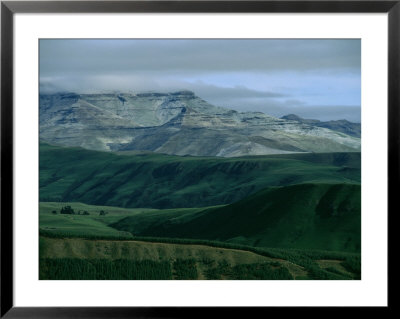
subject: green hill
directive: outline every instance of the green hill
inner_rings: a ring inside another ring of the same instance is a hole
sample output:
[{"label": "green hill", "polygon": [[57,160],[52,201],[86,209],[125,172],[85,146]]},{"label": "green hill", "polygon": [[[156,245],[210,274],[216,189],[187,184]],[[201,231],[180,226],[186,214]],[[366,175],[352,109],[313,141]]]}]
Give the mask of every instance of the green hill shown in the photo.
[{"label": "green hill", "polygon": [[[137,216],[140,217],[134,221],[141,222],[143,215],[145,218],[140,226],[143,230],[156,221],[160,222],[167,221],[172,218],[177,217],[189,216],[205,209],[203,208],[180,208],[160,210],[159,209],[123,208],[107,206],[97,206],[74,202],[39,202],[39,222],[40,230],[46,233],[54,234],[60,236],[81,236],[85,238],[101,237],[104,238],[132,238],[132,234],[127,232],[119,231],[109,225],[115,223],[124,218],[131,216]],[[60,211],[64,206],[69,206],[74,210],[74,214],[61,214]],[[103,215],[100,215],[101,210],[107,213]],[[87,216],[81,213],[87,211]]]},{"label": "green hill", "polygon": [[40,201],[55,202],[80,202],[89,204],[137,208],[159,208],[202,207],[233,203],[270,186],[283,186],[304,183],[329,183],[334,184],[345,183],[360,184],[360,153],[318,153],[243,157],[237,158],[191,157],[183,157],[141,152],[113,153],[84,150],[80,148],[64,148],[40,143]]},{"label": "green hill", "polygon": [[[306,249],[280,248],[282,244],[279,240],[272,241],[276,247],[255,247],[238,243],[234,240],[222,241],[165,237],[138,236],[137,234],[156,233],[157,226],[166,225],[167,229],[172,225],[179,226],[196,225],[198,218],[211,212],[225,211],[226,215],[221,218],[236,218],[239,222],[243,222],[241,205],[246,205],[247,199],[233,205],[206,208],[152,209],[137,209],[90,205],[73,202],[69,203],[41,202],[39,207],[40,243],[40,279],[211,279],[288,279],[287,272],[283,269],[276,273],[278,264],[282,268],[286,268],[294,279],[360,279],[360,252],[343,252],[321,249]],[[327,192],[323,191],[315,196],[323,195],[316,213],[323,216],[328,224],[333,221],[325,215],[327,203],[335,203],[331,211],[332,215],[341,216],[343,210],[357,220],[357,198],[352,196],[352,190],[345,187],[338,190],[327,185]],[[326,227],[325,231],[331,231],[333,237],[328,237],[319,245],[306,244],[313,247],[333,247],[331,244],[352,232],[357,242],[357,227],[350,222],[342,221],[337,223],[338,229]],[[255,211],[263,206],[257,197],[264,192],[252,196]],[[66,205],[71,206],[75,214],[60,214],[60,209]],[[324,237],[319,232],[308,234],[316,242]],[[244,231],[251,223],[236,226],[236,231]],[[133,232],[115,229],[119,225],[123,225]],[[248,228],[248,243],[252,243],[251,237],[252,229]],[[339,201],[331,200],[329,196],[342,197]],[[210,235],[216,235],[211,230],[217,226],[215,222],[210,229]],[[268,224],[268,219],[253,222]],[[296,219],[296,215],[292,214],[291,219],[300,225]],[[254,214],[244,211],[249,217],[254,219]],[[236,208],[232,214],[228,214],[232,207]],[[176,232],[169,236],[182,235]],[[282,231],[283,227],[278,226],[278,231]],[[305,232],[313,229],[305,227]],[[308,192],[300,193],[307,196]],[[340,229],[344,224],[347,228]],[[107,214],[100,214],[103,210]]]},{"label": "green hill", "polygon": [[268,188],[231,205],[210,208],[199,211],[192,211],[181,214],[174,212],[150,212],[124,218],[109,225],[121,231],[128,231],[137,236],[144,236],[203,239],[233,242],[252,246],[267,247],[333,250],[339,251],[360,252],[361,246],[361,186],[354,184],[322,184],[311,183],[282,187]]},{"label": "green hill", "polygon": [[345,253],[335,253],[312,251],[246,249],[246,247],[228,247],[210,246],[204,243],[166,242],[155,242],[131,240],[91,240],[79,238],[52,238],[40,236],[39,240],[40,246],[40,266],[39,273],[40,279],[60,280],[99,279],[119,280],[140,279],[144,280],[155,279],[159,280],[172,279],[206,279],[265,280],[278,279],[282,280],[293,279],[360,279],[360,255]]}]

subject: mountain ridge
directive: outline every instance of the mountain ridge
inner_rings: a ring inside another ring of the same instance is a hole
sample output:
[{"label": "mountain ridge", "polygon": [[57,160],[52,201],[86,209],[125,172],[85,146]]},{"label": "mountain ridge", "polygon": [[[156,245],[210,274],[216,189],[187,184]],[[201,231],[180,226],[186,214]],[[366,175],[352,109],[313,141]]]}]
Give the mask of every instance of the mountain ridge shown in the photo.
[{"label": "mountain ridge", "polygon": [[40,138],[48,143],[63,146],[78,146],[94,150],[122,151],[139,150],[148,150],[161,153],[180,155],[234,157],[248,155],[282,154],[295,152],[360,151],[360,139],[358,138],[326,128],[286,119],[279,119],[260,112],[241,112],[212,105],[188,90],[166,93],[149,92],[145,93],[80,94],[70,93],[40,94]]},{"label": "mountain ridge", "polygon": [[338,120],[322,121],[315,119],[305,119],[297,115],[293,114],[287,114],[289,115],[282,116],[281,119],[296,121],[300,123],[308,124],[314,126],[327,128],[336,131],[344,133],[348,135],[353,136],[359,138],[361,137],[361,124],[348,121],[349,120],[342,119]]}]

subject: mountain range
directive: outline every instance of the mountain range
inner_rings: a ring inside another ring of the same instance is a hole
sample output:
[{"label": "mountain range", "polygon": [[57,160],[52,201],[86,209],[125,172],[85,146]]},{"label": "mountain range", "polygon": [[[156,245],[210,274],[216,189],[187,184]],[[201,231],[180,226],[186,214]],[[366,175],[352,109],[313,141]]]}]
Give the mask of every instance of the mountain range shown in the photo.
[{"label": "mountain range", "polygon": [[323,122],[316,120],[305,120],[293,115],[278,118],[259,112],[241,112],[212,105],[188,90],[168,93],[159,93],[155,92],[139,93],[78,94],[72,93],[41,94],[39,99],[40,113],[40,139],[45,142],[61,146],[76,146],[92,150],[111,151],[149,151],[173,155],[212,156],[229,157],[307,152],[360,152],[361,142],[355,123],[335,121]]}]

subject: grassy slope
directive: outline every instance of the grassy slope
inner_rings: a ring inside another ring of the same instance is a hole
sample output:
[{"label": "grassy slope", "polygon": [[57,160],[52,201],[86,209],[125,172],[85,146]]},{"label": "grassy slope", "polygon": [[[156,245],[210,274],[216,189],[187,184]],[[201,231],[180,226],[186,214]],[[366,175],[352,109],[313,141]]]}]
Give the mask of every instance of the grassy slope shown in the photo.
[{"label": "grassy slope", "polygon": [[[183,208],[159,210],[160,209],[147,209],[125,208],[106,206],[99,206],[91,205],[75,202],[40,202],[39,207],[39,219],[40,229],[48,233],[61,234],[68,236],[80,236],[84,237],[101,236],[110,238],[117,237],[132,237],[133,234],[110,227],[109,225],[117,222],[124,218],[136,216],[140,219],[143,215],[147,217],[142,222],[141,227],[145,228],[153,224],[154,221],[165,222],[172,218],[177,217],[190,216],[198,212],[203,210],[203,208]],[[76,215],[60,214],[60,209],[67,205],[71,206],[75,212],[82,211],[87,211],[90,215]],[[102,210],[108,213],[104,216],[100,216],[99,213]],[[54,210],[58,214],[52,214]]]},{"label": "grassy slope", "polygon": [[[229,243],[181,239],[144,237],[140,240],[125,232],[120,232],[108,226],[109,222],[114,222],[129,216],[141,217],[148,216],[153,223],[162,216],[166,220],[173,215],[182,215],[179,219],[190,219],[202,211],[200,209],[151,210],[141,209],[126,209],[114,207],[94,206],[78,203],[40,203],[40,228],[45,237],[40,236],[40,279],[195,279],[189,272],[184,276],[177,275],[176,267],[183,271],[188,264],[195,266],[187,269],[196,269],[196,279],[275,279],[277,268],[267,263],[278,261],[283,272],[286,268],[293,277],[299,279],[350,279],[359,277],[359,255],[340,252],[284,249],[273,249],[257,248]],[[53,209],[57,211],[64,205],[71,205],[75,211],[86,210],[91,214],[89,216],[52,214]],[[344,264],[347,259],[351,262],[353,271],[344,270]],[[173,278],[165,274],[166,261],[173,273]],[[100,209],[108,212],[107,216],[98,216]],[[152,274],[147,272],[152,268]]]},{"label": "grassy slope", "polygon": [[[91,240],[73,238],[63,239],[40,237],[40,279],[47,279],[352,279],[357,278],[358,274],[345,268],[346,255],[339,255],[321,260],[317,253],[308,258],[305,254],[299,259],[299,263],[277,257],[271,257],[244,250],[215,247],[197,244],[157,243],[152,242],[134,241]],[[155,273],[151,274],[147,273],[149,267],[154,269]],[[168,276],[165,272],[165,266],[170,270]],[[147,263],[143,268],[140,263]],[[193,270],[191,275],[189,270]]]},{"label": "grassy slope", "polygon": [[235,158],[214,158],[182,157],[148,153],[137,153],[126,155],[92,151],[76,148],[62,148],[45,144],[40,144],[40,201],[76,201],[90,204],[129,207],[173,208],[178,207],[201,207],[232,203],[244,198],[266,187],[297,184],[306,182],[315,183],[360,183],[360,153],[297,154]]},{"label": "grassy slope", "polygon": [[[135,235],[200,238],[252,245],[284,248],[277,252],[277,257],[289,260],[307,268],[309,277],[314,279],[343,278],[343,257],[332,261],[323,254],[319,257],[322,261],[308,258],[309,250],[289,252],[286,248],[324,249],[359,252],[360,232],[360,153],[296,154],[227,159],[211,158],[178,157],[156,154],[132,154],[121,155],[90,151],[74,148],[62,148],[41,144],[40,151],[40,198],[61,201],[79,201],[104,205],[115,205],[127,207],[187,207],[214,206],[205,208],[162,209],[127,209],[114,207],[94,206],[79,203],[40,203],[40,227],[47,232],[81,237],[132,238],[131,232]],[[256,279],[243,277],[243,274],[263,273],[263,266],[253,264],[205,267],[196,262],[198,271],[203,274],[208,269],[210,275],[229,279],[230,274],[240,274],[241,279]],[[82,259],[73,260],[74,256],[66,254],[66,258],[48,260],[43,258],[43,269],[64,269],[66,265],[91,269],[104,266],[101,260],[107,259],[95,254],[93,258],[101,258],[98,264],[80,264]],[[75,210],[89,210],[90,216],[53,215],[51,210],[57,210],[66,204],[70,204]],[[347,260],[347,269],[358,269],[354,272],[359,274],[359,257]],[[193,262],[188,254],[182,261],[182,265]],[[98,216],[100,209],[110,213],[105,216]],[[177,258],[176,251],[172,249],[171,261]],[[115,264],[106,264],[109,269],[119,265],[120,261]],[[240,201],[226,206],[216,204]],[[176,273],[175,264],[171,264],[171,270]],[[44,246],[41,238],[41,251]]]},{"label": "grassy slope", "polygon": [[173,214],[165,214],[159,219],[160,213],[152,212],[124,218],[110,226],[120,230],[128,231],[140,236],[190,238],[214,240],[235,242],[253,246],[291,248],[317,249],[360,252],[361,236],[361,185],[347,184],[301,184],[292,186],[265,189],[236,203],[221,207],[207,208],[200,212],[188,213],[177,216]]},{"label": "grassy slope", "polygon": [[[260,247],[315,249],[360,252],[361,230],[360,185],[344,184],[302,184],[263,190],[239,202],[229,205],[204,208],[174,209],[163,210],[151,209],[124,209],[112,207],[94,206],[77,203],[65,203],[70,205],[76,210],[89,210],[90,216],[51,214],[52,210],[60,210],[64,203],[40,203],[40,228],[45,231],[70,235],[120,237],[143,236],[177,238],[189,238],[225,241]],[[100,209],[108,212],[107,216],[99,216]]]},{"label": "grassy slope", "polygon": [[207,258],[214,260],[216,262],[226,260],[233,265],[277,260],[272,258],[259,255],[251,252],[232,249],[210,247],[205,245],[190,245],[167,243],[160,243],[140,241],[123,241],[101,240],[88,240],[75,238],[63,239],[40,237],[41,253],[41,258],[70,258],[93,259],[134,259],[139,261],[146,260],[151,260],[155,261],[164,260],[169,260],[172,255],[174,259],[182,258],[195,258],[199,260]]}]

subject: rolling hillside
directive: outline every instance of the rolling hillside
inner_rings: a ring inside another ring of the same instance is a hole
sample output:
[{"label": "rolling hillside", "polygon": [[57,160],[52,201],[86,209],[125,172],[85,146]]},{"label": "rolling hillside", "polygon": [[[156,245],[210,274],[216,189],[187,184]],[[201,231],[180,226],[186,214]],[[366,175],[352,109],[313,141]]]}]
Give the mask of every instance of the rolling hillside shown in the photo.
[{"label": "rolling hillside", "polygon": [[[40,270],[40,279],[115,279],[149,279],[162,280],[179,279],[183,280],[192,279],[282,279],[308,279],[308,273],[303,267],[281,259],[267,257],[250,252],[232,249],[210,247],[202,245],[190,245],[166,243],[154,243],[135,241],[98,241],[78,239],[56,239],[41,237],[40,242],[41,249]],[[353,275],[342,272],[342,279],[352,279]]]},{"label": "rolling hillside", "polygon": [[361,185],[349,184],[300,184],[293,186],[270,188],[261,191],[236,203],[220,207],[209,208],[198,212],[189,212],[185,214],[150,212],[124,218],[118,222],[108,225],[121,231],[126,231],[138,236],[144,236],[203,239],[233,242],[252,246],[267,247],[316,249],[356,252],[360,252],[361,246]]},{"label": "rolling hillside", "polygon": [[[210,219],[209,213],[214,212],[214,223],[209,226],[210,234],[214,235],[219,222],[227,223],[228,232],[247,232],[250,240],[253,228],[245,228],[252,223],[248,220],[246,225],[228,225],[226,218],[242,222],[248,214],[254,223],[277,227],[277,231],[286,232],[291,231],[285,222],[295,223],[298,227],[305,226],[301,219],[307,214],[302,210],[303,204],[297,205],[299,215],[292,211],[282,218],[283,222],[278,224],[274,218],[260,218],[256,220],[254,215],[241,208],[249,201],[244,200],[233,205],[205,208],[159,210],[155,209],[132,209],[103,206],[96,206],[79,203],[40,203],[40,279],[218,279],[360,279],[360,252],[339,252],[320,248],[340,248],[340,245],[329,245],[341,240],[351,232],[357,233],[357,227],[352,224],[352,220],[357,220],[357,199],[352,197],[351,188],[325,186],[316,214],[325,220],[325,230],[317,221],[313,227],[304,227],[307,246],[319,248],[318,250],[304,249],[282,248],[283,243],[276,239],[269,242],[276,248],[248,246],[253,242],[241,240],[242,244],[232,241],[221,241],[160,237],[138,236],[163,225],[167,227],[174,226],[192,227],[197,224],[201,228],[201,218]],[[324,214],[327,203],[331,195],[342,199],[332,202],[340,205],[328,215],[338,216],[335,221]],[[252,208],[260,215],[261,202],[257,200],[264,191],[249,198],[256,204]],[[74,215],[60,214],[60,208],[69,204],[75,211]],[[128,231],[112,228],[122,224],[134,230],[133,234]],[[330,232],[333,237],[320,235],[319,231]],[[175,229],[173,236],[186,236]],[[311,238],[315,243],[322,239],[319,245],[310,245]],[[255,235],[261,227],[254,227]],[[307,195],[307,191],[300,194]],[[108,212],[102,215],[101,211]],[[272,215],[277,214],[272,210]]]},{"label": "rolling hillside", "polygon": [[360,256],[355,254],[332,252],[289,250],[265,250],[242,247],[219,247],[217,243],[212,246],[203,243],[167,242],[155,242],[132,240],[90,240],[78,238],[51,238],[42,236],[39,240],[40,246],[40,265],[39,278],[43,280],[77,280],[81,279],[90,280],[136,280],[168,280],[172,279],[189,280],[197,279],[264,280],[319,279],[347,280],[352,279],[360,279]]},{"label": "rolling hillside", "polygon": [[40,201],[75,201],[89,204],[125,207],[150,208],[202,207],[233,203],[270,186],[281,186],[305,183],[329,183],[333,184],[346,183],[359,184],[361,176],[360,167],[361,153],[321,153],[293,154],[232,158],[184,157],[142,152],[116,154],[107,152],[91,151],[80,148],[64,148],[40,143]]}]

